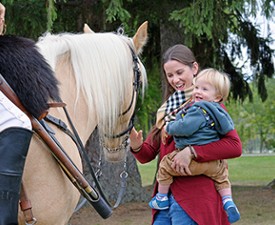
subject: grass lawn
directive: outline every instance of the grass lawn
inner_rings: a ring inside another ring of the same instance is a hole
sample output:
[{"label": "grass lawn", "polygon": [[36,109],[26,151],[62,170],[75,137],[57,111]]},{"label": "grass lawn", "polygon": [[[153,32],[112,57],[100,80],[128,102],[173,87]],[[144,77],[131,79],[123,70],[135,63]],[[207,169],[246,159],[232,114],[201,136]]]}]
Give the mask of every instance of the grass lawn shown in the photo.
[{"label": "grass lawn", "polygon": [[233,159],[228,160],[229,166],[229,177],[233,185],[243,185],[264,186],[266,185],[270,182],[274,179],[275,179],[275,156],[271,155],[273,156],[243,156],[239,158]]},{"label": "grass lawn", "polygon": [[[232,185],[253,186],[265,186],[275,178],[275,156],[244,156],[234,159],[228,160],[229,168],[229,174]],[[151,185],[154,180],[154,175],[156,171],[156,165],[157,161],[155,160],[151,162],[146,164],[138,164],[139,170],[142,178],[142,182],[143,186]]]}]

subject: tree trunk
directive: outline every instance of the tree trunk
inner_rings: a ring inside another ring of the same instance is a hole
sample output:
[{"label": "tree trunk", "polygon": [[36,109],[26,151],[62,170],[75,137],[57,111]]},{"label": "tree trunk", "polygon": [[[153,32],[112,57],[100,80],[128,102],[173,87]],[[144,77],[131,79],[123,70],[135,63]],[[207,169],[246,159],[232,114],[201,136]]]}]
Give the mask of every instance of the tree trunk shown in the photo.
[{"label": "tree trunk", "polygon": [[[160,38],[161,52],[161,56],[163,56],[163,55],[168,48],[174,46],[172,45],[180,44],[184,44],[184,39],[182,30],[174,23],[165,21],[166,22],[160,23]],[[163,81],[161,82],[164,82],[162,78],[159,78]],[[162,93],[164,93],[164,90],[162,90]],[[163,87],[164,87],[163,83],[162,86]]]},{"label": "tree trunk", "polygon": [[[116,163],[108,162],[105,159],[103,155],[103,151],[99,143],[99,138],[97,128],[92,134],[89,139],[86,145],[86,149],[90,160],[90,163],[94,171],[98,173],[98,178],[100,185],[102,188],[105,196],[108,201],[114,204],[118,198],[119,192],[123,190],[121,186],[126,185],[126,189],[122,196],[121,203],[133,201],[147,201],[150,199],[151,193],[145,190],[147,188],[142,187],[141,178],[137,165],[136,160],[130,152],[127,153],[126,161]],[[84,174],[87,179],[93,184],[93,180],[88,168],[88,164],[84,161]],[[126,181],[127,182],[123,182],[123,179],[120,178],[128,174]]]},{"label": "tree trunk", "polygon": [[161,23],[160,26],[160,35],[161,51],[161,55],[170,47],[176,44],[184,44],[184,36],[182,31],[175,23],[167,22],[165,23]]}]

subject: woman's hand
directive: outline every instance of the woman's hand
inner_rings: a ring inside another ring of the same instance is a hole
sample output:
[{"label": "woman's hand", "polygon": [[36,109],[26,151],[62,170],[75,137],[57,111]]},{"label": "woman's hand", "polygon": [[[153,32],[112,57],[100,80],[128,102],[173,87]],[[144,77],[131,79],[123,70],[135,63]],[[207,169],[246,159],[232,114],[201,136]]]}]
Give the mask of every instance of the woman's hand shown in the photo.
[{"label": "woman's hand", "polygon": [[173,160],[172,167],[179,173],[186,176],[187,175],[192,175],[190,170],[189,167],[191,161],[193,156],[189,148],[190,147],[187,147],[177,153],[174,158]]},{"label": "woman's hand", "polygon": [[135,128],[133,127],[130,133],[130,145],[133,150],[133,151],[138,150],[139,150],[139,149],[141,146],[143,142],[143,139],[142,130],[141,130],[137,132]]}]

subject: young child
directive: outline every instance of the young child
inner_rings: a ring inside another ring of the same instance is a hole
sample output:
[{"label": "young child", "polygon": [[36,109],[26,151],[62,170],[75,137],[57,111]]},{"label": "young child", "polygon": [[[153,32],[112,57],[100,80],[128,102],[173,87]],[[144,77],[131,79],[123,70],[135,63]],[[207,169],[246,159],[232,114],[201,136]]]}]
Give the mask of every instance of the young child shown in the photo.
[{"label": "young child", "polygon": [[[184,176],[175,171],[172,167],[173,159],[178,152],[188,146],[195,159],[195,153],[191,145],[202,145],[219,140],[219,137],[234,129],[234,125],[232,120],[229,115],[220,105],[228,97],[230,89],[230,82],[227,75],[210,68],[201,71],[194,79],[194,88],[191,102],[186,105],[178,112],[174,112],[176,116],[175,120],[171,121],[171,115],[166,118],[167,124],[165,128],[167,133],[174,137],[176,147],[175,151],[165,156],[160,163],[157,178],[159,184],[158,188],[158,192],[154,198],[150,201],[149,206],[154,209],[163,210],[169,208],[168,194],[170,185],[173,181],[173,176]],[[194,160],[192,160],[189,166],[191,172],[191,176],[199,175],[203,174],[213,179],[217,190],[222,198],[223,206],[227,213],[229,222],[234,223],[240,219],[240,214],[235,204],[232,199],[231,186],[228,176],[227,160],[218,160],[209,162],[199,163]]]}]

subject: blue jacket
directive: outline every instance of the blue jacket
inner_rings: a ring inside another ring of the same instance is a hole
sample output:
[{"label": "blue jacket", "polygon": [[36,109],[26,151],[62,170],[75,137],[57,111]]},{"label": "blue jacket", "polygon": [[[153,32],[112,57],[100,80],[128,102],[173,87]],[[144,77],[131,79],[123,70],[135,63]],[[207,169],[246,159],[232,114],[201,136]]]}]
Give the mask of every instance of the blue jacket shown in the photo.
[{"label": "blue jacket", "polygon": [[167,125],[166,130],[168,134],[174,136],[175,143],[177,148],[181,149],[188,145],[201,145],[216,141],[220,139],[220,135],[223,135],[234,129],[234,125],[232,120],[228,113],[221,107],[219,103],[213,102],[202,101],[196,102],[193,105],[178,112],[174,121],[170,121]]}]

